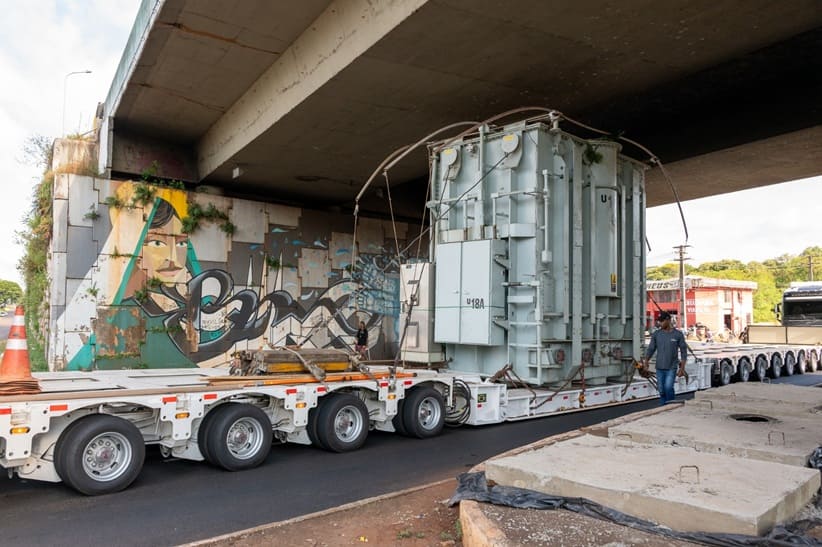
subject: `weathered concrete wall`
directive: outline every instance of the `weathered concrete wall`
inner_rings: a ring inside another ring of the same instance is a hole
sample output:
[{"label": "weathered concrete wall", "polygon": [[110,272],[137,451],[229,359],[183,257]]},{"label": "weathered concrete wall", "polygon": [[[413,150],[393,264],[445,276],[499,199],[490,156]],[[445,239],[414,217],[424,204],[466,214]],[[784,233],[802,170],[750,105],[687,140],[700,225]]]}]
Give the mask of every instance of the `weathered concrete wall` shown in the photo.
[{"label": "weathered concrete wall", "polygon": [[97,165],[98,145],[96,141],[91,141],[76,139],[56,139],[54,143],[51,169],[55,172],[67,172],[91,174],[97,172]]},{"label": "weathered concrete wall", "polygon": [[[48,358],[51,370],[216,366],[227,362],[234,351],[295,343],[310,347],[353,347],[358,321],[368,325],[372,359],[393,355],[398,341],[399,307],[399,277],[393,233],[390,222],[361,218],[357,229],[358,259],[352,275],[353,222],[351,216],[156,187],[145,184],[62,174],[55,178]],[[226,215],[227,221],[201,219],[197,228],[186,233],[184,226],[210,209]],[[404,224],[396,225],[400,242],[417,233]]]}]

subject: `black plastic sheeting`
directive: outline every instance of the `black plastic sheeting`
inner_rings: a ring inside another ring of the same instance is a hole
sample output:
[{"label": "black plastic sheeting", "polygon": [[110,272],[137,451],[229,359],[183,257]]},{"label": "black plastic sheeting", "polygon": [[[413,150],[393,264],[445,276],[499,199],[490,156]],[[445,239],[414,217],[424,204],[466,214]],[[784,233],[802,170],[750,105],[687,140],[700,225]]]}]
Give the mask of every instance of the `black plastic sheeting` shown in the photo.
[{"label": "black plastic sheeting", "polygon": [[808,464],[809,467],[817,469],[822,470],[822,447],[817,447],[812,453],[809,457]]},{"label": "black plastic sheeting", "polygon": [[[805,531],[821,523],[814,521],[798,521],[786,527],[777,526],[766,536],[753,536],[738,534],[695,532],[681,532],[641,519],[634,517],[584,498],[571,498],[556,496],[519,488],[496,485],[489,487],[483,471],[458,475],[458,488],[449,503],[452,507],[463,500],[472,500],[517,508],[536,509],[564,509],[587,516],[670,538],[700,543],[706,545],[726,547],[749,546],[777,546],[822,545],[822,541],[806,535]],[[817,507],[822,507],[817,495]]]}]

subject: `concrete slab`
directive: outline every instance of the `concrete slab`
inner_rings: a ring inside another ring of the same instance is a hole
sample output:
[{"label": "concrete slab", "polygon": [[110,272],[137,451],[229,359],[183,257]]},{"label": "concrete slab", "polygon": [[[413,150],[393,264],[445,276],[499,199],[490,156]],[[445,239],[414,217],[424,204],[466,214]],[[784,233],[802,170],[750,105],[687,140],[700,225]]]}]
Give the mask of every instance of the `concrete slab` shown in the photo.
[{"label": "concrete slab", "polygon": [[694,399],[687,404],[691,406],[728,409],[736,409],[740,411],[755,412],[775,417],[790,415],[819,420],[822,416],[822,389],[817,389],[801,386],[750,382],[734,384],[695,393]]},{"label": "concrete slab", "polygon": [[637,517],[651,520],[678,530],[723,532],[759,535],[792,517],[813,497],[820,485],[820,473],[813,469],[697,452],[689,448],[621,443],[600,437],[585,435],[529,452],[485,462],[487,477],[499,484],[526,488],[556,495],[587,498]]},{"label": "concrete slab", "polygon": [[754,412],[748,411],[741,412],[735,408],[711,408],[705,405],[680,406],[670,412],[645,417],[639,420],[614,426],[609,429],[609,436],[621,442],[641,443],[690,447],[700,452],[722,454],[804,467],[810,455],[822,442],[822,420],[805,418],[784,414],[777,417],[768,415],[764,410],[765,404]]},{"label": "concrete slab", "polygon": [[706,412],[717,411],[756,414],[779,419],[790,417],[809,420],[822,420],[822,411],[806,404],[798,404],[787,401],[756,399],[743,397],[731,398],[723,400],[715,400],[705,399],[688,401],[684,406]]},{"label": "concrete slab", "polygon": [[698,400],[707,399],[713,400],[731,398],[748,398],[770,400],[780,400],[796,404],[822,405],[822,389],[809,389],[805,386],[798,386],[787,384],[776,384],[764,382],[745,382],[743,383],[736,383],[703,391],[696,393],[694,398]]}]

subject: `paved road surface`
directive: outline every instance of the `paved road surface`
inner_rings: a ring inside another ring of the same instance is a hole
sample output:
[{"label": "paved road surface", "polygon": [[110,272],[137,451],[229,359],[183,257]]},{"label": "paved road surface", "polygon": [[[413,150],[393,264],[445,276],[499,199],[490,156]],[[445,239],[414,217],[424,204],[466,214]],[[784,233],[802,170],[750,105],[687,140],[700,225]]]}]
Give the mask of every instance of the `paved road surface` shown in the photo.
[{"label": "paved road surface", "polygon": [[8,339],[9,332],[12,324],[13,316],[11,313],[3,317],[0,317],[0,341],[4,341]]}]

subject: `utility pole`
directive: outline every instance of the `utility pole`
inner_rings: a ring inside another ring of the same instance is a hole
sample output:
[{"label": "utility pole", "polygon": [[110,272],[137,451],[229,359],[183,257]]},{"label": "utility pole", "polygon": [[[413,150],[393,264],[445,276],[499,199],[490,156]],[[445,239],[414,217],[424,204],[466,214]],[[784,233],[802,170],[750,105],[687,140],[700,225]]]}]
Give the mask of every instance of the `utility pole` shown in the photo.
[{"label": "utility pole", "polygon": [[809,275],[809,279],[810,281],[814,281],[814,277],[813,260],[814,257],[809,255],[807,258],[808,258]]},{"label": "utility pole", "polygon": [[685,284],[685,261],[690,259],[686,255],[686,249],[691,245],[680,245],[673,248],[678,252],[679,272],[680,298],[680,324],[676,327],[683,329],[687,329],[686,289]]}]

